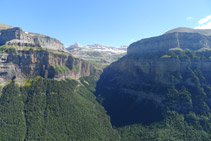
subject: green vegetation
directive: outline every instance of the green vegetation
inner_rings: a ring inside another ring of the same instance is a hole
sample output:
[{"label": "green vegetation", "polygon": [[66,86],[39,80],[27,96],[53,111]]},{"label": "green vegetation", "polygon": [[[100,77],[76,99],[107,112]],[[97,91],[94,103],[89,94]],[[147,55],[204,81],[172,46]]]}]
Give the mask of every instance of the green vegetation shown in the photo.
[{"label": "green vegetation", "polygon": [[19,52],[17,51],[22,51],[22,53],[27,53],[28,51],[32,52],[39,51],[46,51],[46,50],[40,47],[31,47],[25,46],[11,45],[3,45],[1,46],[0,47],[0,53],[11,52],[12,50],[12,52],[17,54]]},{"label": "green vegetation", "polygon": [[[189,68],[190,70],[189,74],[199,79],[199,82],[195,81],[200,87],[191,91],[188,87],[182,86],[173,86],[168,88],[165,94],[167,99],[165,103],[167,107],[166,109],[165,116],[162,120],[145,125],[140,123],[119,127],[113,130],[110,120],[103,107],[97,102],[94,94],[97,80],[99,79],[100,74],[91,76],[81,77],[80,79],[80,83],[74,80],[69,80],[57,81],[49,79],[44,79],[40,77],[26,80],[25,85],[18,87],[13,81],[3,88],[0,100],[0,140],[85,140],[89,141],[96,140],[127,140],[127,141],[142,140],[211,140],[211,113],[197,113],[192,109],[196,106],[196,101],[201,99],[202,103],[197,104],[199,106],[203,106],[203,101],[206,96],[211,97],[211,87],[207,86],[202,89],[201,85],[201,81],[205,79],[202,73],[198,70],[194,70]],[[174,77],[182,79],[186,78],[185,74],[177,73],[173,73]],[[183,107],[190,109],[186,112],[182,113],[174,108],[177,107]],[[165,91],[160,91],[163,95]]]},{"label": "green vegetation", "polygon": [[171,57],[171,58],[183,60],[185,59],[190,61],[191,60],[196,60],[194,61],[199,60],[197,61],[202,60],[210,59],[211,55],[211,50],[206,50],[199,52],[192,51],[188,49],[184,49],[186,50],[178,51],[169,51],[167,55]]},{"label": "green vegetation", "polygon": [[68,67],[64,66],[54,66],[54,68],[57,72],[61,72],[70,71]]},{"label": "green vegetation", "polygon": [[74,65],[74,72],[78,72],[79,70],[79,66],[78,65]]},{"label": "green vegetation", "polygon": [[44,51],[46,50],[40,47],[23,47],[22,50],[25,51],[29,51],[33,52],[38,51]]},{"label": "green vegetation", "polygon": [[70,54],[68,53],[56,51],[44,49],[44,48],[37,46],[29,47],[31,46],[26,46],[10,45],[3,45],[1,46],[0,47],[0,53],[4,53],[9,51],[13,51],[14,53],[18,53],[18,51],[22,51],[22,53],[28,53],[29,51],[32,52],[38,52],[42,51],[43,52],[47,52],[53,55],[57,55],[70,56]]},{"label": "green vegetation", "polygon": [[0,53],[4,53],[7,49],[8,48],[4,45],[2,46],[0,46]]},{"label": "green vegetation", "polygon": [[[199,70],[195,68],[188,67],[187,71],[181,72],[174,72],[170,77],[172,77],[174,82],[177,79],[181,80],[182,83],[171,84],[170,86],[163,85],[151,85],[146,89],[140,86],[142,91],[146,93],[155,93],[160,96],[165,97],[162,103],[166,106],[161,110],[164,116],[158,121],[152,121],[149,123],[144,122],[144,120],[131,124],[125,119],[122,117],[117,119],[123,122],[127,122],[128,124],[121,126],[117,126],[116,130],[118,130],[122,140],[132,141],[137,140],[156,140],[160,141],[167,140],[173,141],[182,140],[211,140],[211,116],[210,107],[207,100],[211,98],[210,91],[211,93],[211,87],[209,86],[210,78],[204,76],[204,74]],[[137,107],[131,99],[130,96],[126,96],[122,94],[124,96],[118,95],[116,101],[115,97],[108,97],[114,101],[105,101],[108,103],[103,103],[104,105],[108,104],[111,108],[116,110],[115,113],[122,114],[115,109],[123,110],[127,111],[128,106],[130,111],[136,108],[135,114],[134,115],[138,116],[143,117],[147,115],[147,111],[153,111],[153,104],[145,105],[142,103],[138,103],[136,99]],[[189,83],[194,84],[194,86],[189,86],[184,84],[188,78],[192,78]],[[111,115],[111,121],[113,117],[113,124],[117,123],[113,113]],[[120,105],[124,109],[116,108],[116,105]],[[144,110],[142,111],[137,110],[144,106]],[[148,116],[146,119],[149,121],[152,116]],[[145,103],[153,103],[151,101],[147,101],[146,99]],[[136,120],[134,117],[128,121]],[[159,114],[154,115],[158,118]],[[159,107],[157,104],[156,106],[157,110]],[[112,95],[110,90],[108,93]],[[110,109],[107,108],[109,113]],[[116,93],[118,91],[113,91]]]},{"label": "green vegetation", "polygon": [[87,55],[91,57],[102,57],[102,54],[99,52],[93,51],[95,52],[87,52]]},{"label": "green vegetation", "polygon": [[[98,81],[100,74],[79,78],[80,82],[73,80],[68,80],[58,81],[50,79],[44,79],[40,77],[33,79],[26,79],[24,84],[19,87],[13,80],[8,85],[3,88],[0,87],[0,140],[83,140],[87,141],[100,140],[125,140],[129,141],[140,140],[193,140],[211,140],[211,121],[210,104],[207,100],[211,99],[211,87],[210,85],[211,79],[207,74],[195,67],[188,66],[185,71],[172,72],[169,76],[170,85],[157,84],[147,81],[147,85],[132,84],[129,88],[148,94],[156,94],[152,96],[161,96],[162,104],[158,103],[155,104],[151,101],[145,101],[136,105],[139,101],[132,101],[136,97],[130,97],[118,92],[118,86],[116,86],[110,81],[104,84],[112,83],[112,87],[115,87],[115,91],[112,93],[105,91],[108,96],[118,93],[118,97],[110,97],[111,103],[107,103],[117,116],[117,122],[121,124],[125,122],[122,117],[126,116],[128,124],[121,126],[112,125],[109,117],[103,107],[105,106],[104,97],[98,97],[98,101],[103,102],[103,106],[98,103],[95,94],[96,82]],[[184,60],[193,61],[205,60],[210,59],[209,53],[201,52],[193,52],[189,50],[178,52],[170,51],[163,59],[167,59],[172,58],[180,61]],[[64,66],[54,66],[54,69],[58,72],[70,71],[68,67]],[[92,63],[99,68],[103,68],[107,65],[93,61]],[[22,52],[32,51],[42,51],[42,49],[36,48],[27,48]],[[7,46],[1,46],[0,49],[2,52],[9,51]],[[119,107],[128,112],[119,116]],[[74,72],[79,72],[79,66],[73,65]],[[139,61],[140,58],[133,56],[134,60]],[[131,112],[135,122],[130,120]],[[150,55],[145,58],[153,57],[153,54]],[[112,74],[116,76],[120,73]],[[185,83],[175,83],[180,81]],[[184,84],[189,82],[191,85]],[[147,120],[150,122],[141,122]],[[144,79],[145,75],[141,74]],[[115,109],[116,105],[120,106]]]},{"label": "green vegetation", "polygon": [[[152,90],[148,89],[148,93],[152,92],[165,97],[164,103],[166,107],[162,111],[166,114],[161,121],[157,122],[153,122],[148,125],[138,124],[130,125],[117,128],[123,140],[176,140],[211,140],[211,119],[210,106],[206,100],[211,98],[210,91],[211,93],[211,88],[209,85],[210,78],[205,76],[199,69],[188,67],[187,71],[181,72],[175,72],[170,76],[173,82],[177,79],[184,83],[179,83],[173,84],[169,87],[162,85],[156,86],[160,88],[156,89],[155,86],[151,89]],[[190,77],[191,79],[190,83],[195,86],[189,86],[184,84]],[[188,54],[188,59],[194,59],[194,55]],[[180,57],[179,55],[178,59],[183,59],[187,57]],[[184,54],[180,56],[185,56]]]},{"label": "green vegetation", "polygon": [[178,114],[177,112],[173,111],[168,111],[166,117],[163,121],[156,123],[154,123],[148,126],[145,126],[141,124],[137,124],[129,126],[126,126],[118,129],[120,134],[122,138],[122,140],[132,141],[141,140],[145,141],[146,140],[166,141],[168,140],[170,141],[187,140],[199,141],[206,140],[206,141],[211,140],[211,115],[207,116],[198,116],[191,112],[187,114],[183,115],[184,114]]},{"label": "green vegetation", "polygon": [[47,50],[50,54],[55,55],[61,55],[67,57],[67,56],[71,56],[71,54],[64,52],[55,51],[51,50]]},{"label": "green vegetation", "polygon": [[[113,64],[103,72],[102,76],[98,82],[96,95],[98,96],[98,101],[102,103],[107,112],[110,116],[112,125],[118,130],[122,140],[133,141],[139,140],[143,141],[148,140],[172,141],[185,140],[211,140],[211,76],[209,70],[211,52],[195,52],[187,49],[182,51],[180,50],[170,51],[166,54],[154,54],[140,55],[132,54],[124,57],[118,62]],[[167,65],[175,61],[175,65]]]},{"label": "green vegetation", "polygon": [[88,62],[97,68],[101,70],[102,70],[107,67],[110,63],[104,62],[93,61],[89,60]]},{"label": "green vegetation", "polygon": [[15,53],[17,53],[17,49],[14,47],[5,45],[1,45],[3,46],[0,46],[0,53],[3,53],[11,51]]},{"label": "green vegetation", "polygon": [[39,77],[31,81],[30,79],[30,85],[18,87],[13,80],[10,84],[3,88],[3,94],[0,99],[0,140],[84,140],[88,141],[99,140],[119,140],[119,136],[117,132],[112,127],[109,121],[109,117],[107,116],[105,111],[101,105],[96,102],[95,97],[92,92],[85,87],[81,85],[76,81],[72,80],[57,81],[48,79],[43,79]]},{"label": "green vegetation", "polygon": [[101,73],[99,71],[97,75],[97,72],[95,75],[89,76],[85,76],[80,78],[80,81],[83,85],[85,87],[93,93],[95,92],[96,85],[96,81],[97,82],[99,78]]},{"label": "green vegetation", "polygon": [[26,123],[24,115],[24,104],[23,104],[20,90],[17,85],[14,84],[14,80],[12,83],[3,88],[2,93],[2,95],[0,99],[0,140],[24,140],[26,132]]}]

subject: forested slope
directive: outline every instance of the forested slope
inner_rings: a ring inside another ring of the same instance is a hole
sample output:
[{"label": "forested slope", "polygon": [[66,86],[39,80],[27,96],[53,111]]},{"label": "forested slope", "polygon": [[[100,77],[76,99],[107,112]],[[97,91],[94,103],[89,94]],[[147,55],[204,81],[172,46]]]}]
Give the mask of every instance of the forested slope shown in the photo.
[{"label": "forested slope", "polygon": [[0,139],[3,140],[115,140],[119,138],[117,131],[113,130],[108,117],[103,107],[98,104],[95,100],[95,96],[89,90],[78,82],[74,80],[68,80],[58,81],[47,79],[39,78],[34,79],[27,82],[25,86],[18,87],[13,80],[10,84],[3,88],[2,95],[0,99]]}]

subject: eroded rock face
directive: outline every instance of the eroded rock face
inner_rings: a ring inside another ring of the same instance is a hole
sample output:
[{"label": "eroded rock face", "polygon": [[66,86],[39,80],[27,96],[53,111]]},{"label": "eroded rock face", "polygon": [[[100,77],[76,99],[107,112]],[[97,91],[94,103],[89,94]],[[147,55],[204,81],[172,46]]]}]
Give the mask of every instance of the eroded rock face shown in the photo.
[{"label": "eroded rock face", "polygon": [[77,79],[83,76],[88,76],[94,74],[97,70],[90,64],[80,59],[75,58],[71,55],[67,55],[53,54],[46,51],[20,51],[16,52],[8,50],[7,52],[1,54],[0,57],[0,79],[1,83],[5,83],[9,80],[16,78],[17,81],[20,81],[24,79],[34,78],[37,76],[41,76],[45,78],[51,78],[60,80],[63,79],[68,78],[73,79]]},{"label": "eroded rock face", "polygon": [[0,46],[5,44],[10,45],[27,46],[34,47],[32,46],[41,47],[47,49],[49,49],[61,51],[65,51],[65,47],[64,46],[59,40],[46,36],[38,34],[31,33],[25,32],[20,28],[16,27],[14,28],[7,29],[3,30],[0,30]]},{"label": "eroded rock face", "polygon": [[127,53],[130,54],[136,54],[155,53],[164,53],[168,51],[169,49],[174,48],[178,48],[185,49],[187,48],[191,50],[197,50],[203,48],[211,48],[211,36],[207,36],[197,33],[192,33],[178,32],[174,32],[172,33],[166,34],[156,37],[149,38],[147,39],[143,39],[132,44],[128,47]]},{"label": "eroded rock face", "polygon": [[83,76],[87,76],[91,75],[97,71],[92,65],[80,59],[75,58],[68,53],[67,53],[65,48],[63,44],[58,40],[44,35],[32,33],[24,32],[21,28],[15,27],[5,28],[0,30],[0,46],[3,45],[0,50],[0,80],[2,85],[8,81],[15,78],[19,83],[25,79],[35,78],[37,76],[41,76],[45,78],[51,78],[59,80],[68,78],[73,79],[77,79]]}]

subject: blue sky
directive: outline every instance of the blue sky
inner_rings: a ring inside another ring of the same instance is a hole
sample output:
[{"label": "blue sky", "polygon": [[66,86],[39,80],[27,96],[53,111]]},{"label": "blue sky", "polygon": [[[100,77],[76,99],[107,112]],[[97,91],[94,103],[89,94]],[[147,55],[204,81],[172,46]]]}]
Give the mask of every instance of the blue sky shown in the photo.
[{"label": "blue sky", "polygon": [[[135,41],[145,38],[159,35],[171,29],[178,27],[188,27],[192,28],[196,27],[201,28],[211,28],[211,9],[211,0],[0,0],[1,6],[0,23],[7,24],[13,26],[22,27],[24,31],[39,33],[47,35],[58,39],[67,46],[68,46],[77,42],[82,45],[92,44],[96,43],[114,46],[128,45]],[[207,19],[200,20],[204,18]]]}]

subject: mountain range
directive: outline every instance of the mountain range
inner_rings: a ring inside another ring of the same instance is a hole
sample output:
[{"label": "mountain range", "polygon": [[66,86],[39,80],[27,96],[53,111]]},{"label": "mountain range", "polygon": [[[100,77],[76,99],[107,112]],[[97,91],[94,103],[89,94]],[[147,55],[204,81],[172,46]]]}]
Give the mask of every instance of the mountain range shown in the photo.
[{"label": "mountain range", "polygon": [[178,28],[168,31],[160,36],[143,39],[133,43],[127,47],[116,48],[97,44],[93,45],[81,46],[77,43],[71,46],[66,49],[62,43],[56,39],[43,35],[25,32],[20,28],[3,25],[0,25],[0,79],[1,83],[0,104],[0,140],[85,140],[90,141],[97,140],[125,140],[129,141],[146,140],[211,140],[211,41],[210,30],[202,30],[186,28]]},{"label": "mountain range", "polygon": [[127,50],[127,46],[116,47],[112,47],[104,45],[97,44],[84,46],[81,46],[77,43],[75,43],[75,44],[68,47],[67,49],[70,53],[76,57],[86,60],[93,64],[97,67],[102,69],[103,68],[107,66],[113,62],[118,60],[120,58],[125,55]]}]

